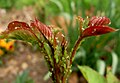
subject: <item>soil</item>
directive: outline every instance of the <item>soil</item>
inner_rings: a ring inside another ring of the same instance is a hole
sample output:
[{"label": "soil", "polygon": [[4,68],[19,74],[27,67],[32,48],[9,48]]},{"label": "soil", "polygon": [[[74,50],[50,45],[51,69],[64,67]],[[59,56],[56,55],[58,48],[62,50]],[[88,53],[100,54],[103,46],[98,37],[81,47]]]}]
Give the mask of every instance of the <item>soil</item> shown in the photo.
[{"label": "soil", "polygon": [[6,56],[2,58],[3,64],[0,68],[0,83],[13,83],[15,80],[17,76],[18,75],[25,71],[25,70],[29,70],[29,76],[33,79],[35,83],[51,83],[51,80],[50,79],[46,81],[45,82],[44,77],[47,73],[48,72],[46,64],[44,60],[43,54],[38,51],[34,50],[33,50],[31,46],[21,42],[17,42],[17,45],[15,50],[14,53],[9,54],[5,55]]}]

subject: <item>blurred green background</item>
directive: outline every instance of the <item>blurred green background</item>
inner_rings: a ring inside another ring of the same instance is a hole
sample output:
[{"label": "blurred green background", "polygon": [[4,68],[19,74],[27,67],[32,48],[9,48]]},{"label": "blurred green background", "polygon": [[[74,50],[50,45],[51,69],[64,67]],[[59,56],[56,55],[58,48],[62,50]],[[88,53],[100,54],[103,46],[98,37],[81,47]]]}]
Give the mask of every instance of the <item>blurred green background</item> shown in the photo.
[{"label": "blurred green background", "polygon": [[[32,11],[33,9],[35,13],[35,17],[36,17],[41,21],[49,25],[50,24],[52,24],[58,26],[63,29],[63,32],[66,36],[69,42],[69,52],[72,48],[79,35],[79,29],[78,31],[79,24],[80,23],[75,20],[76,16],[80,16],[84,18],[86,18],[88,15],[89,17],[96,16],[105,16],[111,19],[111,23],[110,26],[114,28],[119,29],[120,27],[120,0],[0,0],[0,7],[1,9],[5,9],[8,13],[9,12],[13,9],[20,10],[25,7],[32,6]],[[73,68],[72,66],[73,71],[78,71],[77,67],[76,66],[77,64],[81,65],[85,65],[89,66],[94,69],[95,69],[100,72],[98,73],[105,74],[105,69],[111,66],[113,74],[120,75],[120,31],[118,31],[114,33],[111,33],[100,36],[88,38],[83,42],[80,48],[77,52],[75,59],[75,60],[73,63]]]}]

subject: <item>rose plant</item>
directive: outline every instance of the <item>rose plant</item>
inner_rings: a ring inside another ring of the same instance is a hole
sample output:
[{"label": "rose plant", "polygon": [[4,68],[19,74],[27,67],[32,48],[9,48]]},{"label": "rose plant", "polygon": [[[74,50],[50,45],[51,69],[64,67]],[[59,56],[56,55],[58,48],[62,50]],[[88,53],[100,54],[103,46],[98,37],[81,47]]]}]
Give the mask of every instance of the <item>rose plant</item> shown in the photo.
[{"label": "rose plant", "polygon": [[[53,81],[53,83],[67,83],[68,78],[71,72],[71,68],[73,60],[77,50],[79,47],[82,41],[83,40],[88,37],[93,36],[101,35],[104,34],[117,31],[117,30],[108,26],[109,23],[110,25],[110,19],[106,17],[99,17],[95,16],[91,18],[86,20],[82,19],[84,18],[78,17],[78,19],[80,23],[80,28],[79,26],[80,33],[79,37],[74,45],[74,46],[70,53],[67,49],[68,43],[69,43],[64,35],[60,29],[53,26],[48,26],[36,19],[33,22],[32,20],[29,26],[26,22],[13,21],[8,24],[8,28],[3,32],[0,35],[0,39],[12,39],[21,40],[29,43],[33,45],[38,45],[40,49],[41,52],[44,52],[44,57],[47,63],[50,74],[50,76]],[[91,69],[88,68],[83,66],[78,66],[88,82],[92,83],[94,82],[90,80],[85,76],[87,76],[84,70],[85,69],[94,73],[98,75],[98,77],[100,77],[100,79],[103,79],[102,82],[97,82],[100,83],[106,83],[105,79],[102,77],[97,73]],[[90,72],[89,74],[91,74]]]}]

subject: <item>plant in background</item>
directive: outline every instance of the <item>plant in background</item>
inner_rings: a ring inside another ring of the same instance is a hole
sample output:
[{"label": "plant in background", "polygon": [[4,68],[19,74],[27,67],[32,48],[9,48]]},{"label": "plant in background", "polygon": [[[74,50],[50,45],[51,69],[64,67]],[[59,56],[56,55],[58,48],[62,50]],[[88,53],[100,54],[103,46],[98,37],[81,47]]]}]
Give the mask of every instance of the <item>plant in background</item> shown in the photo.
[{"label": "plant in background", "polygon": [[[79,16],[78,19],[80,23],[79,31],[80,29],[80,34],[74,45],[73,50],[72,48],[70,53],[67,49],[67,45],[68,43],[64,35],[60,29],[53,26],[48,26],[42,23],[36,19],[33,21],[32,21],[30,25],[24,22],[14,21],[10,23],[9,24],[7,30],[2,33],[1,33],[0,37],[1,39],[5,38],[10,39],[15,39],[25,41],[32,44],[32,45],[36,45],[37,44],[40,48],[41,51],[45,53],[44,57],[47,63],[49,69],[50,75],[53,81],[53,83],[66,83],[69,76],[71,72],[71,68],[73,60],[77,50],[79,47],[82,41],[83,40],[88,37],[93,36],[95,36],[105,34],[107,33],[116,31],[116,29],[114,29],[108,26],[109,22],[110,24],[110,19],[106,17],[99,17],[95,16],[89,19],[85,20]],[[89,70],[92,72],[93,70],[83,66],[79,66],[80,69],[83,74],[88,82],[93,83],[93,81],[91,81],[85,76],[88,76]],[[104,77],[99,76],[100,75],[94,71],[93,74],[93,76],[94,78],[97,74],[100,80],[96,83],[106,83]],[[95,72],[95,76],[94,77],[94,72]],[[86,71],[83,70],[86,69]],[[103,81],[99,82],[101,80]]]},{"label": "plant in background", "polygon": [[0,56],[1,56],[8,52],[13,52],[14,50],[14,45],[15,41],[13,40],[0,39]]},{"label": "plant in background", "polygon": [[10,53],[14,51],[14,47],[15,41],[13,40],[0,39],[0,65],[3,65],[2,57],[3,58],[5,54]]},{"label": "plant in background", "polygon": [[17,76],[15,82],[12,83],[35,83],[31,77],[29,77],[29,72],[30,71],[26,70],[24,71],[19,75]]}]

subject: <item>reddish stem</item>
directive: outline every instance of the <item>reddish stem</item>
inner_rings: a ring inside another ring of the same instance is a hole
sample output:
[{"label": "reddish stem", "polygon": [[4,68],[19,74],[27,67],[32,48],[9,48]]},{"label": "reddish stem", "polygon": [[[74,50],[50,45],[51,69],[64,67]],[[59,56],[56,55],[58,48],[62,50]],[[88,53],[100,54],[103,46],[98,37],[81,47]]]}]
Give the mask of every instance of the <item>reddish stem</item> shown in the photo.
[{"label": "reddish stem", "polygon": [[83,18],[79,16],[76,18],[79,20],[80,24],[79,30],[80,28],[80,33],[82,36],[83,29],[82,31],[83,25]]},{"label": "reddish stem", "polygon": [[77,18],[80,22],[80,28],[79,26],[80,32],[80,36],[75,44],[75,45],[72,51],[70,59],[70,64],[72,64],[72,60],[74,57],[79,45],[81,42],[83,38],[82,34],[83,30],[82,32],[83,22],[83,18],[79,16]]},{"label": "reddish stem", "polygon": [[72,61],[78,48],[81,42],[84,37],[80,36],[76,42],[71,54],[70,60],[70,64],[72,64]]}]

